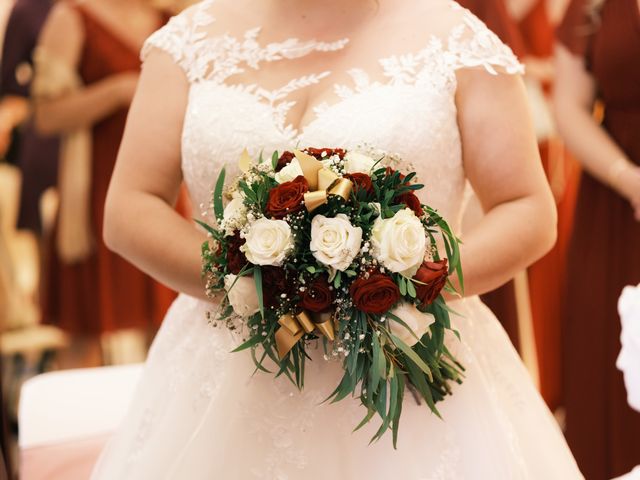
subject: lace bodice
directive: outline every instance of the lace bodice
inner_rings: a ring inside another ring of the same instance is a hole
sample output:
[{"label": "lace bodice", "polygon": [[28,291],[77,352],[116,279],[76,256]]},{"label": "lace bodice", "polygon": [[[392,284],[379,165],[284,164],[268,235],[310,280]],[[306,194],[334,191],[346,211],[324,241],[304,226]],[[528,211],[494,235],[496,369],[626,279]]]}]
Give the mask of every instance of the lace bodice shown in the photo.
[{"label": "lace bodice", "polygon": [[[256,82],[236,81],[247,71],[260,72],[262,68],[276,62],[294,61],[309,55],[323,55],[349,48],[349,39],[337,39],[332,42],[293,39],[261,44],[261,28],[250,28],[242,35],[232,35],[216,26],[216,1],[206,0],[186,10],[149,38],[142,51],[143,60],[154,48],[167,52],[182,69],[190,83],[190,93],[184,121],[182,147],[182,165],[184,177],[195,205],[202,205],[198,214],[204,214],[213,183],[222,164],[234,169],[242,149],[247,148],[252,155],[303,146],[352,148],[366,145],[398,154],[415,168],[422,182],[427,185],[423,200],[436,207],[456,226],[459,220],[465,182],[455,100],[456,70],[462,68],[483,68],[493,74],[522,72],[522,67],[508,48],[471,13],[450,0],[435,0],[446,5],[440,28],[412,51],[397,52],[377,60],[375,72],[355,65],[344,72],[321,70],[293,78],[275,88],[267,88]],[[310,108],[311,120],[298,128],[289,123],[288,114],[295,105],[292,94],[323,83],[327,85],[326,90],[332,90],[333,97]],[[335,78],[348,79],[340,83]]]}]

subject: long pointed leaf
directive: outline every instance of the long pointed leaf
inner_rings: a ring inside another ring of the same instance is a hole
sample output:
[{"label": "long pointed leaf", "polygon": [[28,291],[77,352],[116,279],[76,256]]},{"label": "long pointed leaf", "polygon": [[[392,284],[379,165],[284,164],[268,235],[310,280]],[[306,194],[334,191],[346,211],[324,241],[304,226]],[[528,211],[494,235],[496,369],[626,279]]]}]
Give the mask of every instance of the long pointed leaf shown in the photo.
[{"label": "long pointed leaf", "polygon": [[224,208],[223,207],[223,191],[226,173],[224,166],[221,170],[215,185],[213,197],[213,204],[215,216],[219,222],[223,219]]}]

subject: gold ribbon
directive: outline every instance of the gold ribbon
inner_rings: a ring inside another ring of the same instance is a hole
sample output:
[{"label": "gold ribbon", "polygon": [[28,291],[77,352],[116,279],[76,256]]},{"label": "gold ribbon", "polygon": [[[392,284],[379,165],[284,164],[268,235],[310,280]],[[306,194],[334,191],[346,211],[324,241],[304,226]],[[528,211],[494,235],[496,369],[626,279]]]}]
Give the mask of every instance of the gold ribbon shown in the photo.
[{"label": "gold ribbon", "polygon": [[304,195],[305,204],[307,211],[312,212],[320,206],[327,203],[329,195],[336,195],[341,196],[346,202],[349,199],[353,186],[352,182],[348,179],[340,177],[332,171],[325,167],[322,163],[312,156],[295,149],[294,154],[300,165],[304,176],[309,185],[310,191]]},{"label": "gold ribbon", "polygon": [[281,326],[275,333],[275,339],[279,357],[281,361],[302,337],[306,333],[311,333],[317,329],[323,335],[333,342],[335,334],[332,315],[328,313],[322,314],[315,314],[312,318],[307,312],[303,311],[295,315],[289,314],[282,315],[278,321]]}]

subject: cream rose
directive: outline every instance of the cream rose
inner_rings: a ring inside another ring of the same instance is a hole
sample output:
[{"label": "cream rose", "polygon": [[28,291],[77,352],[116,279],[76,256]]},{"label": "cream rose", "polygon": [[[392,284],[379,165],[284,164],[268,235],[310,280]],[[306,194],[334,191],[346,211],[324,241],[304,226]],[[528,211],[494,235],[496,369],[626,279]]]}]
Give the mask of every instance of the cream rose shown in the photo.
[{"label": "cream rose", "polygon": [[364,154],[356,152],[348,152],[345,156],[344,160],[345,164],[345,173],[364,173],[369,174],[376,162],[374,159]]},{"label": "cream rose", "polygon": [[293,246],[293,241],[290,227],[285,221],[269,219],[263,217],[252,223],[244,236],[246,243],[240,248],[250,262],[256,265],[266,265],[281,266],[285,258]]},{"label": "cream rose", "polygon": [[297,177],[303,175],[303,172],[299,162],[295,157],[289,164],[284,167],[278,172],[274,176],[275,180],[280,184],[294,180]]},{"label": "cream rose", "polygon": [[412,330],[410,331],[402,324],[396,321],[392,318],[389,319],[389,326],[391,333],[410,346],[415,345],[429,329],[430,326],[435,322],[435,318],[432,314],[420,312],[413,304],[407,303],[401,303],[390,312],[402,320]]},{"label": "cream rose", "polygon": [[234,230],[241,228],[246,221],[247,210],[243,202],[243,198],[239,196],[235,196],[226,206],[223,213],[223,223],[226,235],[233,235]]},{"label": "cream rose", "polygon": [[322,215],[317,215],[312,219],[310,249],[313,253],[314,257],[321,263],[335,270],[343,271],[347,269],[360,250],[362,239],[362,228],[351,225],[347,216],[343,214],[339,214],[333,218],[329,218]]},{"label": "cream rose", "polygon": [[236,314],[245,317],[251,316],[259,311],[259,304],[257,292],[253,277],[243,276],[239,277],[233,274],[229,274],[225,276],[225,288],[230,303],[233,309]]},{"label": "cream rose", "polygon": [[414,276],[422,262],[426,251],[426,241],[425,232],[421,221],[417,218],[412,210],[406,208],[397,212],[392,218],[386,219],[377,218],[374,224],[371,236],[374,256],[389,270],[410,277]]}]

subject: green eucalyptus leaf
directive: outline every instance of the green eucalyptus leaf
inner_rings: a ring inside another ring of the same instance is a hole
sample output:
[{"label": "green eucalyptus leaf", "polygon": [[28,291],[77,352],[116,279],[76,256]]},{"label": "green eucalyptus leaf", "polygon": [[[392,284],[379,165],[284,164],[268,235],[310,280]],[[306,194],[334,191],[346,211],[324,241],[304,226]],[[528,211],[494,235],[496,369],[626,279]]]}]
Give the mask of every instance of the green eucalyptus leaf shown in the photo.
[{"label": "green eucalyptus leaf", "polygon": [[426,363],[421,359],[415,351],[404,342],[396,336],[390,333],[389,335],[395,345],[412,361],[426,374],[430,381],[433,381],[433,377],[430,369]]},{"label": "green eucalyptus leaf", "polygon": [[213,199],[214,214],[218,221],[222,221],[224,213],[223,200],[223,193],[226,171],[223,166],[217,179],[214,190]]},{"label": "green eucalyptus leaf", "polygon": [[407,279],[407,291],[408,295],[412,298],[416,298],[417,294],[415,287],[413,284],[413,282],[411,279]]},{"label": "green eucalyptus leaf", "polygon": [[253,270],[253,275],[257,293],[259,305],[259,310],[262,318],[264,319],[264,299],[263,294],[262,273],[260,267],[256,266]]}]

